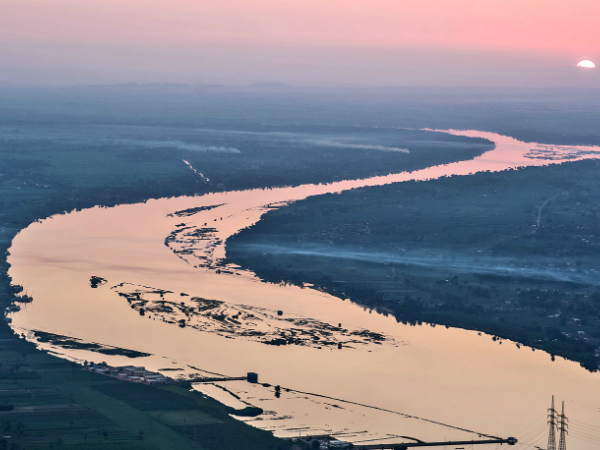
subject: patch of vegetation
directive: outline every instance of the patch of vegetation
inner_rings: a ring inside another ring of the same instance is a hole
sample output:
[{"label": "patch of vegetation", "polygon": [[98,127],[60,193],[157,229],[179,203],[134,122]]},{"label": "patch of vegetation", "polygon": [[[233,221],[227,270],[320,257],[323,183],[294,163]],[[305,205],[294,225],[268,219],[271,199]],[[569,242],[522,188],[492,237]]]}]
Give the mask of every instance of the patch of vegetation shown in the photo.
[{"label": "patch of vegetation", "polygon": [[64,348],[86,350],[107,355],[116,355],[125,356],[130,358],[134,358],[151,356],[150,354],[128,349],[126,349],[93,343],[86,343],[78,339],[66,336],[35,330],[33,332],[39,342],[44,343],[50,343]]},{"label": "patch of vegetation", "polygon": [[96,288],[105,284],[106,284],[107,280],[101,277],[96,276],[92,276],[90,279],[90,284],[92,288]]},{"label": "patch of vegetation", "polygon": [[168,216],[173,217],[173,216],[182,217],[188,217],[203,211],[210,210],[218,207],[223,205],[224,204],[220,204],[216,205],[213,205],[205,206],[190,208],[183,210],[177,211],[171,214],[168,214]]},{"label": "patch of vegetation", "polygon": [[263,409],[256,407],[250,407],[251,406],[238,410],[233,408],[229,408],[228,410],[229,414],[240,417],[256,417],[264,413]]},{"label": "patch of vegetation", "polygon": [[[189,327],[206,332],[214,332],[224,336],[239,337],[277,346],[288,345],[310,346],[320,348],[327,346],[336,346],[340,348],[344,345],[391,344],[395,341],[388,336],[366,330],[350,330],[311,318],[295,317],[283,317],[283,311],[268,310],[263,308],[259,309],[249,306],[227,304],[221,301],[192,297],[187,301],[181,301],[181,295],[174,295],[174,293],[122,282],[113,288],[122,297],[126,299],[130,306],[142,316],[150,314],[166,323],[175,324],[182,328]],[[160,293],[161,300],[146,297],[146,295]],[[119,289],[135,287],[134,291],[123,292]]]}]

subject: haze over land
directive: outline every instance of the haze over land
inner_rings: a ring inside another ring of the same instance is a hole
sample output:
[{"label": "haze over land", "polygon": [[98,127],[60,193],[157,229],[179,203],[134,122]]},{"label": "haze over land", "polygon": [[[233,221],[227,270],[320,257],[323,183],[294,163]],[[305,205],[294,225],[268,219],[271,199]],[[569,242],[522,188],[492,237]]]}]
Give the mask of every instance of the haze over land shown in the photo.
[{"label": "haze over land", "polygon": [[[439,352],[467,357],[474,348],[501,365],[515,358],[549,376],[558,391],[576,402],[570,407],[587,417],[595,399],[581,401],[596,376],[580,366],[594,370],[595,285],[555,285],[546,293],[548,273],[588,282],[592,276],[586,254],[568,256],[582,261],[581,266],[539,265],[540,256],[529,257],[528,268],[514,262],[523,255],[506,246],[501,258],[517,277],[481,278],[498,274],[498,254],[472,255],[478,248],[440,248],[436,240],[463,239],[460,211],[484,211],[472,218],[478,226],[507,231],[511,240],[523,229],[522,239],[533,248],[579,213],[589,217],[570,238],[580,243],[571,252],[583,251],[589,246],[576,238],[593,239],[586,223],[594,217],[594,190],[584,187],[593,177],[594,162],[580,162],[586,171],[557,166],[538,173],[551,184],[542,188],[525,172],[516,172],[521,187],[503,194],[512,175],[480,174],[461,183],[452,179],[394,187],[366,189],[365,216],[351,212],[363,202],[361,190],[334,196],[340,204],[324,206],[329,198],[314,197],[310,225],[302,226],[303,203],[280,209],[284,215],[290,213],[302,230],[286,240],[284,226],[265,238],[269,245],[279,245],[279,255],[259,246],[244,246],[252,232],[243,231],[231,243],[231,258],[268,280],[310,284],[354,302],[344,302],[311,289],[286,288],[285,302],[278,286],[236,289],[251,273],[213,267],[209,249],[222,247],[218,232],[283,205],[262,206],[277,190],[243,191],[247,189],[349,180],[471,159],[496,147],[491,140],[416,129],[467,128],[489,129],[543,144],[519,144],[531,163],[566,161],[592,152],[600,140],[593,126],[599,113],[594,91],[484,90],[469,92],[453,89],[299,90],[281,85],[197,88],[166,85],[124,85],[108,87],[15,89],[1,91],[7,107],[2,111],[3,205],[3,234],[5,249],[17,231],[36,219],[76,208],[144,201],[149,198],[206,194],[210,197],[187,197],[131,206],[140,213],[125,221],[100,219],[104,213],[119,214],[120,208],[62,215],[22,232],[15,242],[31,243],[40,255],[43,245],[56,257],[55,245],[69,254],[63,261],[91,258],[73,286],[73,271],[65,279],[72,294],[55,298],[41,283],[48,279],[57,286],[59,275],[31,277],[30,264],[17,263],[27,252],[11,249],[13,285],[20,283],[35,300],[15,315],[15,325],[32,340],[69,358],[112,361],[123,365],[131,354],[152,370],[164,369],[164,358],[172,358],[178,376],[199,376],[211,372],[235,375],[256,366],[249,360],[233,367],[228,359],[206,356],[226,344],[229,355],[249,346],[263,356],[260,371],[267,380],[317,394],[336,392],[337,398],[382,406],[390,396],[368,396],[363,389],[357,397],[338,387],[321,388],[327,378],[315,370],[296,379],[269,358],[316,358],[333,363],[338,360],[320,351],[343,351],[335,357],[346,361],[345,348],[368,359],[388,354],[395,363],[410,355],[416,363],[445,328],[416,330],[395,322],[447,324],[493,333],[496,341],[460,330],[446,330],[447,347]],[[302,419],[290,411],[310,410],[312,433],[320,433],[325,422],[344,428],[358,411],[330,414],[326,403],[303,405],[301,397],[287,397],[270,405],[277,421],[252,420],[253,425],[268,429],[273,423],[282,424],[277,435],[286,436]],[[404,397],[408,393],[400,389],[394,404],[408,404],[406,412],[485,432],[493,421],[487,415],[456,417],[453,393],[460,392],[464,377],[459,375],[443,404],[434,406]],[[110,237],[131,229],[135,236],[117,241],[143,246],[112,259],[100,258],[91,244],[114,248],[97,236],[73,247],[74,237],[108,225],[117,226]],[[100,216],[67,232],[63,241],[28,234],[50,225],[83,218],[90,214]],[[371,413],[371,436],[375,439],[398,425],[388,413]],[[536,390],[525,420],[532,423],[545,408],[549,390]],[[439,232],[435,216],[453,209],[457,236]],[[533,241],[529,230],[542,203],[565,190],[570,191],[543,208],[542,228]],[[247,391],[244,383],[228,388],[255,408],[251,396],[271,397],[272,391]],[[143,223],[160,228],[153,248],[137,237]],[[201,361],[184,351],[200,337],[215,346],[206,348]],[[525,353],[524,344],[544,349],[577,361],[552,363],[550,353]],[[316,306],[337,305],[326,314],[299,309],[303,302],[290,302],[290,295]],[[412,430],[429,439],[443,438],[444,428],[422,428],[420,423]],[[562,380],[566,373],[576,374],[582,394],[571,392]],[[554,218],[552,209],[575,198],[582,204]],[[249,195],[238,214],[226,191],[241,190],[232,196]],[[79,314],[78,327],[62,327],[64,310]],[[331,282],[357,279],[366,284],[339,291]],[[493,221],[502,197],[504,203],[506,226]],[[106,277],[110,282],[91,291],[89,276]],[[166,336],[175,347],[151,344],[150,336]],[[331,230],[331,212],[351,231]],[[506,434],[519,427],[498,412]],[[559,334],[582,330],[590,343]],[[200,431],[191,425],[178,430],[192,440]],[[297,259],[299,235],[304,249],[320,249]],[[209,258],[194,260],[195,252],[208,244]],[[496,185],[492,209],[482,196]],[[580,329],[568,321],[577,315],[587,321]],[[272,212],[255,229],[269,229]],[[152,248],[161,254],[132,261]],[[153,205],[160,205],[156,219],[147,220]],[[375,308],[374,316],[356,307],[354,303]],[[94,310],[93,326],[80,327]],[[344,249],[330,243],[337,236],[344,240]],[[453,201],[449,193],[458,188],[465,190]],[[56,310],[59,299],[75,302]],[[443,358],[430,356],[429,363],[444,364]],[[511,317],[515,308],[522,308],[518,322]],[[483,407],[475,401],[464,413]],[[170,267],[161,270],[153,261],[162,261]],[[247,210],[251,198],[261,207]],[[500,302],[507,294],[514,308]],[[573,181],[573,173],[590,175]],[[402,231],[388,233],[401,222]],[[39,324],[30,332],[29,319]],[[104,333],[107,322],[114,332]],[[499,303],[506,312],[496,312]]]},{"label": "haze over land", "polygon": [[[569,450],[595,450],[600,444],[600,192],[600,77],[593,61],[600,62],[600,3],[594,0],[405,0],[234,0],[226,2],[77,0],[0,1],[0,255],[0,397],[0,449],[209,450],[304,450],[388,445],[389,450],[426,442],[487,439],[523,450],[546,447],[549,420],[563,417],[548,408],[552,398],[567,405]],[[562,440],[561,426],[551,427]]]}]

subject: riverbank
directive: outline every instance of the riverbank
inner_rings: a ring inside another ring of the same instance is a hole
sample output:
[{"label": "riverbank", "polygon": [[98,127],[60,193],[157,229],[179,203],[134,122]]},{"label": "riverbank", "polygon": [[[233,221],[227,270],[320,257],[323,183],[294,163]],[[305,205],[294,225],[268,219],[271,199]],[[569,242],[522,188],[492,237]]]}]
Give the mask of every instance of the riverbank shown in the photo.
[{"label": "riverbank", "polygon": [[[3,428],[2,448],[19,449],[66,448],[147,450],[156,449],[236,449],[243,444],[245,448],[264,449],[286,448],[291,445],[267,432],[255,429],[231,417],[228,408],[209,398],[190,391],[187,385],[141,386],[115,380],[107,381],[103,375],[82,371],[79,365],[38,349],[35,345],[14,334],[6,320],[0,320],[0,423]],[[205,191],[206,187],[184,171],[174,180],[167,172],[162,179],[147,179],[131,186],[115,186],[111,188],[97,189],[62,184],[60,178],[31,173],[26,167],[3,176],[1,184],[3,201],[0,250],[6,255],[13,235],[33,221],[62,211],[94,206],[145,201],[148,197],[186,193],[191,194]],[[0,307],[5,310],[16,300],[22,300],[23,293],[17,291],[7,275],[7,264],[4,256],[0,263]],[[86,179],[86,183],[100,180],[112,169],[107,166],[99,178]],[[121,349],[101,349],[100,353],[118,351],[123,354]],[[25,309],[27,303],[15,303]],[[146,398],[143,404],[138,403],[140,398]]]},{"label": "riverbank", "polygon": [[[152,355],[135,361],[153,371],[161,371],[167,361],[183,373],[192,374],[189,369],[234,375],[254,371],[274,386],[282,386],[279,399],[263,387],[232,381],[228,389],[252,405],[260,405],[266,415],[246,422],[281,436],[293,437],[299,425],[312,430],[310,434],[321,434],[325,423],[337,430],[353,428],[356,442],[361,438],[351,424],[359,423],[375,437],[397,430],[397,412],[498,435],[515,435],[511,399],[527,390],[527,408],[522,412],[530,421],[545,409],[550,392],[573,400],[572,409],[582,417],[591,417],[593,407],[588,400],[599,379],[562,358],[553,363],[545,352],[531,353],[512,344],[464,330],[402,325],[388,314],[373,314],[354,303],[310,289],[256,282],[254,274],[219,265],[228,237],[259,221],[262,214],[272,208],[284,206],[291,199],[413,179],[426,180],[436,176],[505,169],[522,163],[547,165],[547,161],[523,157],[539,144],[526,144],[504,136],[466,131],[470,135],[489,137],[498,147],[480,158],[422,171],[332,184],[210,194],[202,197],[168,198],[112,208],[91,208],[32,224],[14,240],[9,261],[14,264],[10,273],[37,298],[26,309],[14,314],[12,326],[33,338],[32,330],[46,330],[86,342],[101,343],[112,348],[132,349]],[[285,342],[261,342],[259,331],[264,316],[288,323],[296,337],[317,321],[331,325],[312,335],[313,345],[307,347],[281,330],[274,330]],[[287,395],[283,387],[353,401],[376,408],[361,419],[361,412]],[[405,434],[430,439],[445,439],[448,429],[419,422],[403,423]],[[347,333],[353,329],[372,331],[393,339],[358,346]],[[96,360],[97,356],[89,351],[47,346],[77,360]],[[215,332],[204,329],[207,308],[214,310]],[[108,363],[119,367],[130,364],[122,357],[106,356]],[[493,404],[504,420],[493,419],[486,405]],[[557,147],[556,152],[569,155],[583,149]],[[340,332],[338,345],[330,345],[331,330]],[[424,393],[436,399],[435,404],[422,401]],[[255,327],[244,333],[245,324]],[[463,405],[458,416],[457,402]],[[259,313],[261,320],[250,320]],[[501,392],[489,386],[503,387]]]},{"label": "riverbank", "polygon": [[[474,156],[490,146],[484,141],[447,151],[439,151],[435,145],[407,165],[405,153],[382,152],[374,157],[365,149],[350,149],[351,158],[341,165],[335,157],[337,149],[329,147],[329,167],[314,157],[323,150],[313,143],[308,153],[296,152],[298,159],[289,154],[279,172],[273,170],[283,156],[275,142],[240,155],[230,152],[197,152],[170,146],[168,139],[162,148],[143,143],[125,148],[105,142],[91,144],[87,141],[65,141],[67,135],[45,137],[44,130],[33,130],[43,138],[31,140],[27,127],[14,126],[2,134],[4,146],[0,155],[1,177],[0,249],[6,255],[13,237],[32,222],[66,211],[101,206],[143,202],[151,198],[202,194],[210,191],[236,188],[267,187],[288,182],[324,182],[342,177],[365,176],[390,171],[390,162],[396,161],[398,170],[415,168]],[[206,448],[285,448],[292,444],[231,418],[228,408],[212,400],[189,392],[187,386],[136,386],[115,380],[108,382],[101,375],[81,372],[75,364],[36,349],[34,345],[14,334],[4,319],[0,324],[0,382],[6,404],[6,412],[0,411],[0,420],[12,448],[29,449],[55,447],[118,448],[137,449]],[[6,258],[0,260],[0,308],[5,309],[15,302],[26,308],[34,293],[19,290],[18,281],[8,278]],[[77,342],[69,342],[70,347],[85,348],[105,355],[117,353],[136,357],[136,352]],[[155,398],[156,402],[140,405],[136,399],[140,396]],[[434,135],[459,143],[471,143],[469,139]],[[203,176],[182,162],[184,158],[196,168],[202,168]],[[430,139],[433,133],[423,133],[424,140]],[[416,132],[410,131],[409,137],[414,140]]]},{"label": "riverbank", "polygon": [[310,283],[325,291],[413,324],[429,323],[475,330],[490,334],[496,339],[505,339],[579,362],[589,370],[597,370],[600,362],[600,293],[596,269],[600,230],[597,226],[600,196],[596,181],[598,166],[597,161],[581,161],[552,166],[448,178],[425,182],[408,182],[310,198],[265,215],[261,221],[228,241],[227,250],[228,261],[252,270],[268,282]]}]

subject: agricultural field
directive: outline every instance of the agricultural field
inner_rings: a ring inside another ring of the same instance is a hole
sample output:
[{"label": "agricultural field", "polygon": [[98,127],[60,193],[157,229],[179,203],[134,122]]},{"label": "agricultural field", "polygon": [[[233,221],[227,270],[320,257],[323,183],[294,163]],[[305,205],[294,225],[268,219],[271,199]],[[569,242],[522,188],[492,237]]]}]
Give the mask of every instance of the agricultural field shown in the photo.
[{"label": "agricultural field", "polygon": [[[247,448],[286,448],[285,442],[275,438],[269,433],[252,428],[231,417],[226,407],[183,386],[173,385],[156,387],[124,382],[82,370],[80,366],[37,350],[23,340],[4,333],[0,342],[0,422],[4,437],[0,442],[0,448],[45,449],[51,448],[130,449],[210,449],[237,448],[242,441]],[[221,435],[228,436],[228,442],[216,439]]]}]

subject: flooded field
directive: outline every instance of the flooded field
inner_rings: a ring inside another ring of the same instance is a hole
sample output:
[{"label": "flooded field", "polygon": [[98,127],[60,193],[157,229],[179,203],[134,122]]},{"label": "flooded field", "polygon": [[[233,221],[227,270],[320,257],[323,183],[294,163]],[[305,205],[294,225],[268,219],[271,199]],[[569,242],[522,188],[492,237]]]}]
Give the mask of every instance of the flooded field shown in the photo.
[{"label": "flooded field", "polygon": [[[13,328],[46,349],[75,360],[142,365],[170,376],[191,377],[222,375],[242,376],[249,371],[258,372],[260,385],[237,380],[216,385],[198,385],[198,389],[232,406],[251,405],[264,409],[262,416],[242,419],[281,436],[333,433],[351,442],[378,443],[387,441],[470,439],[483,435],[520,438],[522,448],[545,444],[545,413],[552,395],[565,403],[567,416],[589,423],[600,423],[600,375],[589,373],[575,363],[559,359],[551,361],[550,355],[469,331],[428,326],[411,326],[310,288],[262,283],[253,273],[222,264],[227,238],[258,221],[267,211],[310,196],[410,180],[421,180],[600,157],[599,147],[553,146],[525,143],[501,135],[474,131],[447,131],[452,134],[491,139],[497,147],[474,159],[407,173],[320,185],[228,192],[202,196],[152,200],[140,204],[90,209],[57,216],[30,225],[15,238],[9,255],[10,275],[34,300],[11,315]],[[582,450],[597,448],[596,444],[570,438]],[[51,333],[65,338],[39,340],[40,332]],[[281,386],[280,396],[274,395],[277,384]]]}]

